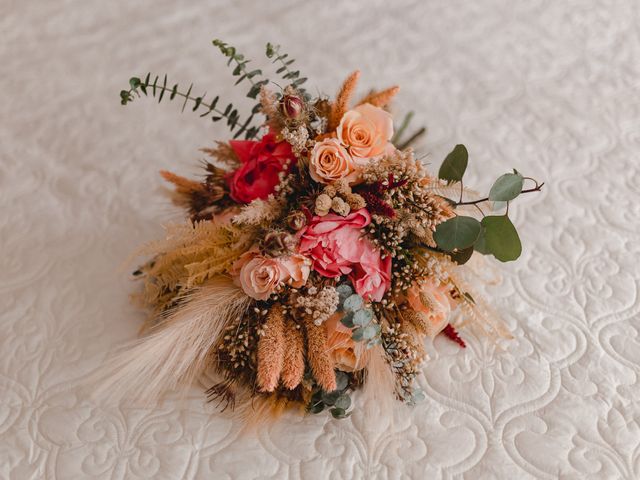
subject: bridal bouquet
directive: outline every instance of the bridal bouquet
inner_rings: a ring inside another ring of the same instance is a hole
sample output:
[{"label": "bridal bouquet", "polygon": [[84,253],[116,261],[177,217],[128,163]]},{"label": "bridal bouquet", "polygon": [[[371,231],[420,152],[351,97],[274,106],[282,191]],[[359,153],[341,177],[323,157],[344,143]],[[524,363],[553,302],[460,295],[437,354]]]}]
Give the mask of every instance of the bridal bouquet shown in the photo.
[{"label": "bridal bouquet", "polygon": [[134,77],[119,95],[124,106],[143,96],[176,101],[204,117],[228,125],[234,138],[204,149],[203,176],[192,180],[164,170],[160,174],[174,186],[173,201],[187,210],[187,222],[167,227],[167,237],[142,249],[148,260],[134,273],[144,284],[139,298],[153,313],[143,328],[145,336],[110,363],[111,380],[106,388],[119,388],[143,398],[156,398],[164,392],[202,377],[203,372],[215,372],[207,395],[225,407],[239,407],[266,415],[297,405],[314,414],[327,409],[336,419],[348,416],[352,410],[350,393],[361,388],[378,389],[412,405],[423,396],[415,382],[427,357],[425,339],[442,333],[465,348],[456,328],[467,322],[495,335],[503,335],[503,328],[486,311],[464,280],[465,263],[476,253],[506,262],[519,258],[522,244],[508,215],[510,202],[523,193],[541,190],[542,185],[514,170],[497,178],[486,198],[467,190],[462,183],[468,161],[467,149],[459,144],[446,156],[436,176],[429,173],[409,145],[425,130],[406,136],[410,115],[396,127],[388,106],[398,90],[397,86],[355,97],[359,71],[349,75],[334,98],[312,95],[302,87],[306,80],[293,66],[294,60],[269,43],[265,50],[281,80],[272,83],[234,48],[216,39],[213,44],[227,57],[239,84],[248,86],[247,96],[257,102],[246,118],[231,104],[223,105],[218,97],[197,96],[194,88],[168,84],[166,76]]}]

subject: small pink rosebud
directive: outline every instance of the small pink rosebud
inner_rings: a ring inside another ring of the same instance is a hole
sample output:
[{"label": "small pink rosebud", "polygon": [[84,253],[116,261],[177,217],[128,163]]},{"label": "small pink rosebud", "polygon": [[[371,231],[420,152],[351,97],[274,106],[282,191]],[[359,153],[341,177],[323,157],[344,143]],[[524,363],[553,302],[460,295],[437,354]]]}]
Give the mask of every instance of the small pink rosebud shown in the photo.
[{"label": "small pink rosebud", "polygon": [[281,113],[287,118],[291,120],[299,120],[302,115],[304,111],[305,106],[303,100],[299,96],[293,95],[284,95],[280,103]]}]

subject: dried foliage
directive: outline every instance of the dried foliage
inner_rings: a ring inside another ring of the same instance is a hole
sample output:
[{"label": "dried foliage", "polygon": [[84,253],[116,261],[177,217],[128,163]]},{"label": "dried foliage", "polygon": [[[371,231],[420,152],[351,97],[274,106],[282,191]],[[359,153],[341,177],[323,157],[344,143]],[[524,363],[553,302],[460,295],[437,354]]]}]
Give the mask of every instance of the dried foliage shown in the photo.
[{"label": "dried foliage", "polygon": [[360,75],[360,71],[356,70],[347,77],[337,95],[335,102],[331,105],[331,109],[328,121],[327,131],[334,131],[338,126],[342,117],[349,107],[349,103],[355,91]]},{"label": "dried foliage", "polygon": [[285,353],[285,321],[281,306],[275,305],[270,308],[265,324],[263,328],[262,335],[258,343],[258,362],[257,383],[260,391],[267,392],[272,392],[276,389],[283,366]]},{"label": "dried foliage", "polygon": [[397,86],[394,86],[387,89],[380,91],[374,91],[370,93],[363,98],[357,104],[360,105],[367,103],[377,107],[384,107],[388,105],[399,91],[401,89]]},{"label": "dried foliage", "polygon": [[328,349],[327,342],[327,335],[324,325],[316,325],[311,317],[305,317],[304,322],[307,340],[307,355],[309,364],[315,380],[322,389],[328,392],[335,390],[337,385],[336,378],[334,370],[335,366]]}]

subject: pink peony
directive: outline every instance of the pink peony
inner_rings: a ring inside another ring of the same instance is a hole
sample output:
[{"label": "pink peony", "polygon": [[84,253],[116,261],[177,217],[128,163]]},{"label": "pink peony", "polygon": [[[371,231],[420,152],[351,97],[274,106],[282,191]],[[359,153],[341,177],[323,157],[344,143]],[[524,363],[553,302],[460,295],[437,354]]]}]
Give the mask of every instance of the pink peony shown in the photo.
[{"label": "pink peony", "polygon": [[314,270],[326,277],[335,278],[347,274],[357,293],[371,301],[380,301],[390,286],[391,270],[391,258],[387,257],[383,260],[378,249],[361,233],[361,229],[370,224],[371,220],[369,212],[365,209],[360,209],[344,217],[334,214],[329,214],[323,217],[315,216],[302,232],[300,244],[300,252],[312,258]]},{"label": "pink peony", "polygon": [[275,135],[270,133],[263,136],[260,141],[241,141],[235,140],[228,142],[242,164],[235,172],[230,173],[227,177],[231,198],[238,203],[248,203],[257,198],[266,199],[280,182],[279,174],[288,168],[288,165],[296,161],[288,142],[276,142]]}]

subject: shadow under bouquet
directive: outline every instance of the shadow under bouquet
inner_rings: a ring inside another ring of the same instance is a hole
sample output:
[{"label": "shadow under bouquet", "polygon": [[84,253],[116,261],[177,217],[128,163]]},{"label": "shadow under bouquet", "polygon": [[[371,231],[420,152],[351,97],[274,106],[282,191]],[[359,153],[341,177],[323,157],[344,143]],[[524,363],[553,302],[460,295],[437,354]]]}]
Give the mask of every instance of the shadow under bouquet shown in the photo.
[{"label": "shadow under bouquet", "polygon": [[292,65],[294,61],[277,46],[268,44],[265,51],[284,87],[265,79],[262,70],[249,70],[247,59],[230,46],[216,39],[213,43],[226,57],[240,86],[246,85],[256,105],[244,120],[232,103],[222,107],[218,97],[195,96],[193,86],[184,89],[158,76],[134,77],[120,95],[123,106],[142,96],[178,101],[203,117],[228,124],[234,138],[204,149],[203,178],[193,180],[162,170],[161,175],[174,186],[172,200],[186,210],[189,218],[184,224],[168,226],[166,239],[149,244],[140,252],[149,259],[134,273],[144,285],[138,297],[153,313],[143,327],[144,337],[109,362],[105,391],[124,391],[137,398],[154,399],[181,385],[188,385],[209,370],[217,377],[206,393],[211,400],[265,417],[294,406],[315,414],[327,409],[336,418],[345,418],[353,409],[350,393],[363,387],[377,389],[412,405],[423,397],[415,381],[427,357],[425,339],[442,333],[465,348],[456,328],[473,325],[495,337],[508,335],[464,281],[465,263],[476,253],[511,262],[521,255],[520,239],[508,215],[510,202],[523,193],[541,190],[542,184],[515,171],[498,177],[486,198],[465,189],[463,179],[468,160],[467,148],[458,144],[444,160],[436,176],[430,174],[410,146],[425,130],[406,135],[411,114],[396,126],[387,106],[399,90],[397,86],[354,97],[359,71],[349,75],[335,97],[312,96],[303,88],[306,80]]}]

